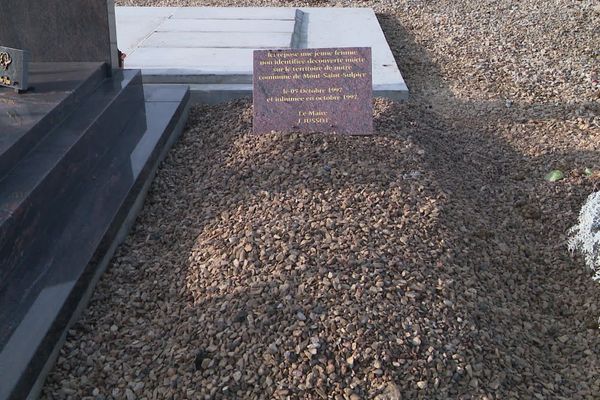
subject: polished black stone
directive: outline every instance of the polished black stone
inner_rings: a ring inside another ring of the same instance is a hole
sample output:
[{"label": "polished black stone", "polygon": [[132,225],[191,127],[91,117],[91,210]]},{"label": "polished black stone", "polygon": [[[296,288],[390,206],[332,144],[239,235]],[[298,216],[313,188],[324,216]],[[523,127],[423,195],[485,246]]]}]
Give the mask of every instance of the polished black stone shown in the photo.
[{"label": "polished black stone", "polygon": [[34,146],[53,127],[64,118],[106,78],[108,69],[104,63],[31,63],[30,68],[29,92],[18,94],[8,88],[0,88],[0,179],[13,167],[16,162]]},{"label": "polished black stone", "polygon": [[185,111],[189,96],[187,86],[143,87],[139,71],[115,71],[112,78],[107,78],[63,119],[0,180],[0,318],[0,400],[26,398],[65,330],[75,310],[98,273],[99,262],[110,248],[143,187],[151,177],[151,173]]},{"label": "polished black stone", "polygon": [[107,0],[1,0],[0,5],[0,45],[29,50],[33,62],[89,62],[96,61],[111,64],[110,26]]},{"label": "polished black stone", "polygon": [[[54,129],[8,173],[0,183],[0,237],[6,238],[0,242],[0,254],[6,267],[0,268],[0,302],[6,301],[14,307],[13,302],[3,296],[12,291],[6,286],[13,285],[18,280],[32,283],[37,272],[32,266],[43,264],[44,255],[40,252],[25,252],[22,246],[37,246],[42,249],[56,236],[56,230],[61,228],[61,221],[68,217],[70,210],[65,206],[65,192],[70,188],[63,183],[71,181],[77,182],[87,176],[100,157],[114,146],[115,136],[119,135],[131,115],[143,106],[144,101],[141,74],[136,70],[122,70],[115,73],[113,79],[108,79],[73,113],[59,126]],[[0,309],[0,320],[6,310]],[[44,197],[43,193],[53,193]],[[0,343],[3,336],[0,331]]]}]

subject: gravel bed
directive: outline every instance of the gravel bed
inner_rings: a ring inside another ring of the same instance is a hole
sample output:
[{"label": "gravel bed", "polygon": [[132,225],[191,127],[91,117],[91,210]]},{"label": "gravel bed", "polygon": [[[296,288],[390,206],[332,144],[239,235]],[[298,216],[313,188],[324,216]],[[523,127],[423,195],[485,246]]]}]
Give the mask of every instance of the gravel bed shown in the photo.
[{"label": "gravel bed", "polygon": [[[591,1],[392,1],[309,4],[374,7],[413,96],[404,104],[376,98],[374,106],[375,137],[276,134],[251,136],[251,105],[247,100],[193,109],[185,132],[161,166],[136,225],[112,261],[81,318],[71,331],[43,391],[43,399],[526,399],[600,399],[600,288],[579,256],[571,256],[566,249],[566,234],[587,195],[600,189],[600,89],[598,85],[600,8]],[[121,1],[121,5],[304,5],[298,2],[137,1]],[[552,184],[544,179],[546,172],[561,168],[566,178]]]}]

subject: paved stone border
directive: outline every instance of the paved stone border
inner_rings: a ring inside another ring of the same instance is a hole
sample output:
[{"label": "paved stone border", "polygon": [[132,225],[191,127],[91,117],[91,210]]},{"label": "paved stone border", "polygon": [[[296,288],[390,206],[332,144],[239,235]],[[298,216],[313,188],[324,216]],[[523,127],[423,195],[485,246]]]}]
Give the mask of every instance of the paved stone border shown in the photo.
[{"label": "paved stone border", "polygon": [[116,7],[118,45],[127,55],[125,62],[126,68],[141,68],[147,83],[178,83],[191,85],[192,100],[209,93],[216,98],[230,99],[241,96],[250,96],[252,92],[252,53],[254,49],[285,48],[371,47],[373,54],[373,86],[375,95],[398,100],[408,98],[408,89],[400,72],[373,10],[368,8],[287,8],[155,7]]}]

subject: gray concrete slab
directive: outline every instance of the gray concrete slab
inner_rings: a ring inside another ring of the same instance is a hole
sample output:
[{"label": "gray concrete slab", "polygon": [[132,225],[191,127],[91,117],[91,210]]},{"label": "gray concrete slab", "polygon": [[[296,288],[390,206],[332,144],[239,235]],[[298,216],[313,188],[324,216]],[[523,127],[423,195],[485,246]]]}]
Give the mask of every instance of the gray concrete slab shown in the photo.
[{"label": "gray concrete slab", "polygon": [[[142,69],[145,81],[155,83],[187,83],[192,85],[192,99],[196,97],[194,92],[204,90],[204,94],[225,90],[225,85],[245,85],[223,94],[226,98],[232,93],[246,93],[247,85],[252,83],[252,53],[253,49],[281,48],[371,47],[373,56],[373,84],[375,95],[399,99],[407,99],[408,89],[400,72],[373,10],[369,8],[301,8],[302,18],[296,20],[296,8],[200,7],[193,8],[157,7],[116,7],[119,48],[127,54],[125,67]],[[222,89],[210,86],[204,89],[201,85],[216,85]]]},{"label": "gray concrete slab", "polygon": [[286,48],[290,48],[291,38],[291,33],[255,32],[174,32],[157,31],[140,43],[139,47],[150,48],[169,48],[176,48],[183,52],[188,48],[194,49],[209,48],[207,49],[223,48],[242,49],[246,48],[253,49]]},{"label": "gray concrete slab", "polygon": [[258,19],[252,20],[230,19],[186,19],[184,18],[174,19],[168,18],[156,28],[157,32],[257,32],[292,33],[294,28],[294,20],[276,20]]},{"label": "gray concrete slab", "polygon": [[172,18],[215,19],[239,19],[246,20],[251,19],[294,20],[295,16],[295,8],[265,7],[180,7],[173,14]]},{"label": "gray concrete slab", "polygon": [[248,70],[248,62],[252,63],[252,55],[253,49],[225,48],[195,48],[183,50],[179,48],[162,48],[158,58],[156,48],[146,47],[140,47],[132,54],[128,54],[125,66],[132,69],[132,65],[140,65],[144,66],[143,74],[148,75],[202,75],[208,73],[220,73],[227,74],[233,72],[244,74],[248,76],[252,72]]},{"label": "gray concrete slab", "polygon": [[[170,7],[116,7],[117,31],[117,38],[119,49],[129,55],[131,55],[140,43],[155,32],[160,25],[171,17],[176,8]],[[127,64],[132,63],[128,59]]]}]

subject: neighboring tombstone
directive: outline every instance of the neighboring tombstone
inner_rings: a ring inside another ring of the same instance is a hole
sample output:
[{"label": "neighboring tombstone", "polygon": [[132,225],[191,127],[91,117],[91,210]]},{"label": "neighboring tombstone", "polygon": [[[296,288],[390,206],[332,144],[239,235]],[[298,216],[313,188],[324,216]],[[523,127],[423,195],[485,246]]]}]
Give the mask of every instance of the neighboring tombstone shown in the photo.
[{"label": "neighboring tombstone", "polygon": [[370,48],[328,48],[323,49],[271,50],[254,51],[253,91],[253,104],[254,110],[253,129],[254,133],[265,133],[273,131],[286,132],[328,132],[332,133],[366,135],[373,133],[372,112],[372,64]]},{"label": "neighboring tombstone", "polygon": [[116,30],[114,22],[114,0],[0,0],[0,45],[29,51],[32,62],[105,62],[114,67],[118,66],[118,58],[116,46]]},{"label": "neighboring tombstone", "polygon": [[578,250],[584,257],[585,263],[594,273],[593,279],[600,282],[600,190],[589,195],[580,211],[578,223],[569,230],[570,237],[568,241],[568,247],[571,252]]},{"label": "neighboring tombstone", "polygon": [[4,86],[12,88],[18,91],[25,91],[28,87],[28,73],[29,54],[27,51],[9,48],[0,46],[0,86]]}]

